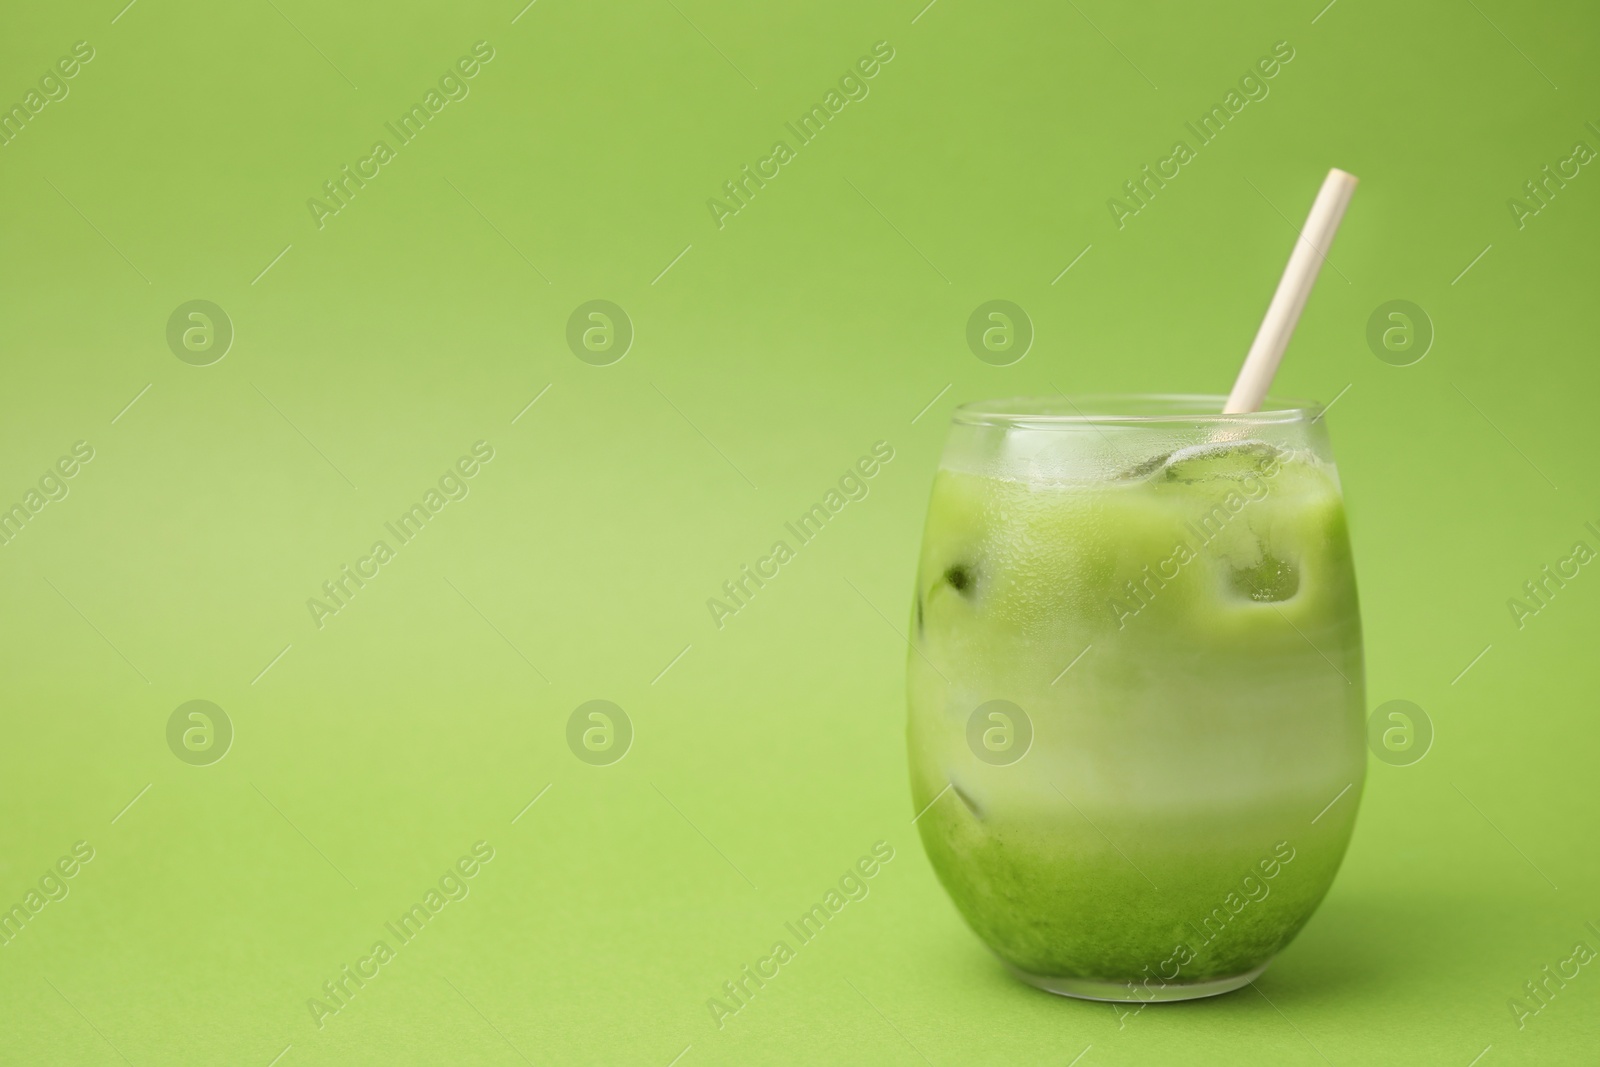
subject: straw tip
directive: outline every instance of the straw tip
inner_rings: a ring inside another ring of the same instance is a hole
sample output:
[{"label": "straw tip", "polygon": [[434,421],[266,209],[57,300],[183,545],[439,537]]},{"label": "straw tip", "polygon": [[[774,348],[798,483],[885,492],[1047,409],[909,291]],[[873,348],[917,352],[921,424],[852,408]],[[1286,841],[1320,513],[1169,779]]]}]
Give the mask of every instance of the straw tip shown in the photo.
[{"label": "straw tip", "polygon": [[1358,184],[1360,179],[1350,172],[1337,168],[1331,168],[1328,175],[1328,180],[1335,181],[1352,186]]}]

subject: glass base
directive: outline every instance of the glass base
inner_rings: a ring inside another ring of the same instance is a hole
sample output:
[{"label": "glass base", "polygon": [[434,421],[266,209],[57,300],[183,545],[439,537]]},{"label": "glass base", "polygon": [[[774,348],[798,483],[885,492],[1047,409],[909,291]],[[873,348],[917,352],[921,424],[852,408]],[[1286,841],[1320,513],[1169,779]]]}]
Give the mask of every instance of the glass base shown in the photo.
[{"label": "glass base", "polygon": [[1121,982],[1088,978],[1032,974],[1006,962],[1007,969],[1028,984],[1057,995],[1089,1000],[1120,1003],[1143,1003],[1184,1001],[1220,995],[1242,988],[1261,975],[1271,963],[1271,959],[1241,975],[1193,982],[1153,982],[1149,984]]}]

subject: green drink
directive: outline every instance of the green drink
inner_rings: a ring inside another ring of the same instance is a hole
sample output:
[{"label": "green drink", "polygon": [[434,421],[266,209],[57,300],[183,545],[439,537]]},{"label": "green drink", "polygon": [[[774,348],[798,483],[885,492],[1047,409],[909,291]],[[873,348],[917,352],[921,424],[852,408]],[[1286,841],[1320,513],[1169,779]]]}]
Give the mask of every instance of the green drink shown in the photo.
[{"label": "green drink", "polygon": [[1336,874],[1353,826],[1365,765],[1363,672],[1356,591],[1340,490],[1319,409],[1306,405],[1224,417],[1221,397],[998,401],[959,409],[932,493],[919,570],[908,671],[910,768],[917,824],[934,869],[973,930],[1021,977],[1053,992],[1115,1000],[1182,999],[1224,992],[1252,980],[1307,921]]}]

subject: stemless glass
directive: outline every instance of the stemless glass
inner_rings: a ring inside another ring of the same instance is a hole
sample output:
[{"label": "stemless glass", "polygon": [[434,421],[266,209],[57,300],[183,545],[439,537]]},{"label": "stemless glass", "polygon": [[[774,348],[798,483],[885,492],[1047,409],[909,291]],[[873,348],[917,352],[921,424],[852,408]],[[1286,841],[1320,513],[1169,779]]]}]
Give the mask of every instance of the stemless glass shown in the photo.
[{"label": "stemless glass", "polygon": [[1352,831],[1365,772],[1364,677],[1356,590],[1342,497],[1319,405],[1269,400],[1261,412],[1221,416],[1221,396],[1102,396],[984,402],[958,408],[932,490],[918,573],[908,668],[908,748],[916,822],[932,866],[972,930],[1022,979],[1054,993],[1114,1001],[1180,1000],[1228,992],[1256,978],[1307,921],[1334,879]]}]

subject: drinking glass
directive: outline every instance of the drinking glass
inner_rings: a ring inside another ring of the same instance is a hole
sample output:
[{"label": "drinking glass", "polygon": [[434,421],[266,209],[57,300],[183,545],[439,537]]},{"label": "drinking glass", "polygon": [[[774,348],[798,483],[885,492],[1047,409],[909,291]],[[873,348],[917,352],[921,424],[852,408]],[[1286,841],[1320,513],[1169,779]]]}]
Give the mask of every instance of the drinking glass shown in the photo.
[{"label": "drinking glass", "polygon": [[908,666],[908,749],[916,824],[932,866],[967,923],[1017,977],[1053,993],[1113,1001],[1181,1000],[1224,993],[1252,981],[1304,925],[1332,883],[1352,831],[1365,772],[1364,679],[1356,587],[1340,486],[1319,405],[1270,399],[1259,413],[1222,415],[1223,396],[1058,397],[973,403],[957,409],[932,491],[918,571]]}]

